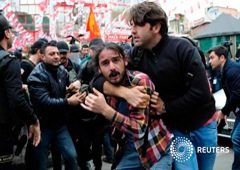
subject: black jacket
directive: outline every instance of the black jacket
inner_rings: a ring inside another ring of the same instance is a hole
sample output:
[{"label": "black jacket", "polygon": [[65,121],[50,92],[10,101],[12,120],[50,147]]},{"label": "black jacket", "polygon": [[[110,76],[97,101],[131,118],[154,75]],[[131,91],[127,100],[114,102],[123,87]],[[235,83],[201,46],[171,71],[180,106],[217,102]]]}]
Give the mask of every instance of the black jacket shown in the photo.
[{"label": "black jacket", "polygon": [[228,59],[227,60],[223,68],[221,73],[222,77],[222,82],[223,88],[227,97],[227,101],[225,105],[222,109],[222,112],[227,115],[229,115],[230,111],[235,111],[237,107],[240,109],[240,64],[239,64]]},{"label": "black jacket", "polygon": [[89,84],[92,80],[95,74],[98,72],[96,66],[95,67],[93,59],[91,59],[89,60],[82,65],[79,71],[78,75],[78,79],[80,79],[82,84]]},{"label": "black jacket", "polygon": [[66,87],[68,80],[68,75],[64,67],[60,66],[57,68],[52,68],[41,62],[34,69],[29,76],[27,81],[29,89],[30,97],[34,110],[40,121],[41,127],[52,128],[61,126],[65,121],[65,117],[68,110],[68,103],[66,97],[65,99],[66,93]]},{"label": "black jacket", "polygon": [[21,74],[23,84],[27,84],[27,79],[30,74],[34,68],[35,66],[35,65],[31,60],[27,59],[23,59],[21,62],[21,71],[23,71],[22,76]]},{"label": "black jacket", "polygon": [[[33,113],[33,111],[26,102],[22,88],[22,84],[20,71],[20,67],[19,63],[16,58],[13,58],[8,55],[1,59],[0,60],[0,124],[7,124],[11,123],[11,120],[14,112],[14,116],[15,114],[27,123],[28,125],[36,123],[37,118]],[[3,49],[0,45],[0,54]]]},{"label": "black jacket", "polygon": [[[204,66],[201,62],[201,59],[197,50],[188,40],[182,38],[172,37],[165,34],[157,45],[151,50],[134,47],[129,51],[129,56],[133,64],[128,67],[131,69],[138,70],[147,74],[153,82],[159,95],[164,102],[167,113],[163,114],[163,118],[168,125],[172,128],[176,128],[184,132],[195,130],[202,126],[208,120],[212,117],[215,112],[215,100],[210,92]],[[193,56],[197,58],[200,63],[199,64],[198,70],[188,87],[186,85],[186,81],[188,81],[187,74],[191,60]],[[100,91],[103,88],[98,86],[103,84],[99,80],[95,79],[93,86],[97,87]],[[137,65],[135,65],[136,61],[140,59]]]}]

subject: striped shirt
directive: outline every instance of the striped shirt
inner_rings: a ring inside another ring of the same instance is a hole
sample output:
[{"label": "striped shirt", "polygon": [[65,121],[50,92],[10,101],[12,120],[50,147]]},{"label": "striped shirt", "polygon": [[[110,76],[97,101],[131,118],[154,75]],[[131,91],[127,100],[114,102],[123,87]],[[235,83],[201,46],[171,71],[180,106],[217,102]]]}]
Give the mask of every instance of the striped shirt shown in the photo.
[{"label": "striped shirt", "polygon": [[[116,141],[121,141],[125,135],[132,135],[133,137],[135,147],[139,155],[140,160],[145,168],[150,168],[162,157],[160,156],[164,154],[167,147],[173,136],[172,132],[166,127],[161,119],[156,120],[152,120],[151,124],[147,130],[149,114],[161,114],[154,109],[150,108],[150,104],[144,109],[135,108],[128,104],[129,113],[128,117],[116,111],[112,119],[112,123],[114,126],[113,137],[114,137]],[[138,71],[132,71],[126,70],[126,74],[124,82],[124,86],[129,88],[137,86],[144,86],[146,90],[147,94],[151,95],[155,89],[154,85],[150,79],[147,75]],[[118,103],[118,99],[111,96],[107,96],[107,101],[109,105],[115,109],[117,109]],[[144,143],[144,136],[146,132],[148,133],[147,151],[145,157],[142,156],[143,147]],[[121,131],[121,135],[117,137],[114,134],[119,134]]]}]

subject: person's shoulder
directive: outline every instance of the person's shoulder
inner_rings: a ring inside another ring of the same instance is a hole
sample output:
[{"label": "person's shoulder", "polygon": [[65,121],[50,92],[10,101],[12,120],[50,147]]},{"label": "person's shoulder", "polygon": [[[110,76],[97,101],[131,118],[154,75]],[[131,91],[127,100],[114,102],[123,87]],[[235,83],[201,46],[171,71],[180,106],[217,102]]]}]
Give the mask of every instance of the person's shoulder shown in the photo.
[{"label": "person's shoulder", "polygon": [[134,75],[134,77],[142,79],[150,79],[148,75],[140,71],[134,70],[129,71]]},{"label": "person's shoulder", "polygon": [[153,93],[152,92],[155,90],[155,86],[151,80],[148,75],[142,72],[134,70],[129,71],[128,69],[127,72],[128,70],[128,75],[129,73],[132,77],[131,81],[131,85],[136,86],[141,86],[145,87],[146,91],[149,95]]},{"label": "person's shoulder", "polygon": [[40,82],[47,81],[48,79],[48,77],[46,73],[46,69],[43,63],[41,61],[40,63],[36,65],[28,77],[27,81],[28,83],[31,82]]},{"label": "person's shoulder", "polygon": [[18,66],[19,68],[19,63],[16,58],[16,57],[12,55],[9,53],[5,55],[0,59],[1,63],[0,61],[0,67],[3,68],[10,66],[8,65],[11,64],[11,66],[16,67]]},{"label": "person's shoulder", "polygon": [[128,76],[132,78],[132,83],[135,85],[151,85],[152,87],[152,82],[148,75],[140,71],[134,70],[127,70],[127,72]]},{"label": "person's shoulder", "polygon": [[229,70],[229,72],[233,72],[237,70],[240,71],[240,64],[236,62],[231,60],[232,59],[227,59],[225,65],[223,69],[224,70],[228,72]]}]

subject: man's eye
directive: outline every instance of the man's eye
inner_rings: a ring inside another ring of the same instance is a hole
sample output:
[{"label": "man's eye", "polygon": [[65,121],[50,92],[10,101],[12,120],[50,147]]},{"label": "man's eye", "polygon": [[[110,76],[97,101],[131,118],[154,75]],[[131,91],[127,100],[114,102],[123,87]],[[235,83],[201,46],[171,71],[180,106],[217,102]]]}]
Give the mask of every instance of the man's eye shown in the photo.
[{"label": "man's eye", "polygon": [[120,60],[116,58],[112,60],[114,61],[112,62],[118,62]]},{"label": "man's eye", "polygon": [[106,66],[106,64],[107,66],[109,62],[103,62],[102,65]]}]

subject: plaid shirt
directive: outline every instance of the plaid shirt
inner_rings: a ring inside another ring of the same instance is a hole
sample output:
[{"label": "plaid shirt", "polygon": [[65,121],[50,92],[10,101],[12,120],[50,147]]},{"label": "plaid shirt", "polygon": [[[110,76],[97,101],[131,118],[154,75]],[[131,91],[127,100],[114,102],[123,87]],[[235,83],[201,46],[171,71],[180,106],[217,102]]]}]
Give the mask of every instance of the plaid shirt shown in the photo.
[{"label": "plaid shirt", "polygon": [[[162,120],[152,120],[148,130],[147,129],[148,124],[149,114],[160,114],[154,109],[150,109],[149,104],[145,109],[141,109],[135,108],[128,104],[129,114],[128,116],[123,115],[117,111],[115,112],[112,120],[112,124],[114,125],[113,137],[114,137],[116,141],[121,142],[125,135],[132,135],[133,137],[135,147],[139,155],[139,157],[144,167],[149,168],[153,166],[161,157],[162,153],[163,155],[170,141],[173,136],[172,132],[165,126]],[[147,75],[138,71],[132,71],[126,70],[127,75],[124,82],[124,86],[130,88],[136,86],[144,86],[146,90],[147,94],[151,95],[154,90],[154,85],[150,79]],[[118,105],[118,99],[111,96],[107,96],[107,100],[108,104],[116,110]],[[144,137],[147,130],[148,133],[147,151],[145,157],[142,157],[142,153],[144,142]],[[121,135],[116,136],[115,134],[119,134],[119,130]]]}]

